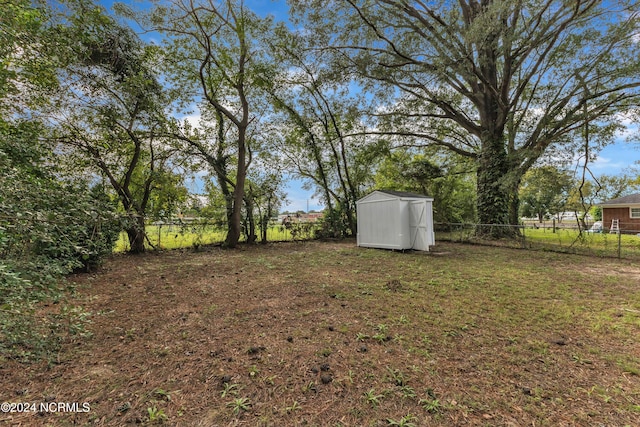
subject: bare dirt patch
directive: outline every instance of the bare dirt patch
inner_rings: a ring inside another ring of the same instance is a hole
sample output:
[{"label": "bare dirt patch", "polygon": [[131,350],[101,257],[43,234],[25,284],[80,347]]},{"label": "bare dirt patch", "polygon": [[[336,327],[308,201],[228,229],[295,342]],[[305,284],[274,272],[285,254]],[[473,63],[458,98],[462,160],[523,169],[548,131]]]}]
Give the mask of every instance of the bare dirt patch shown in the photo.
[{"label": "bare dirt patch", "polygon": [[227,251],[212,249],[203,252],[175,251],[137,256],[113,256],[98,273],[72,277],[79,288],[74,302],[91,312],[91,338],[67,342],[55,363],[20,364],[6,359],[0,363],[0,402],[88,402],[90,412],[0,413],[0,425],[28,426],[163,424],[177,426],[258,425],[271,426],[316,425],[320,426],[413,425],[511,425],[636,425],[640,415],[640,285],[635,274],[609,275],[610,271],[633,272],[631,263],[575,256],[450,244],[438,244],[435,254],[393,252],[356,248],[353,242],[333,243],[310,242],[248,247]]},{"label": "bare dirt patch", "polygon": [[637,282],[635,283],[640,284],[640,268],[632,266],[624,265],[619,265],[619,263],[615,262],[608,268],[604,270],[601,265],[599,268],[595,268],[587,266],[583,268],[583,271],[601,277],[607,277],[611,276],[620,277],[624,280],[624,279],[628,279],[632,282]]}]

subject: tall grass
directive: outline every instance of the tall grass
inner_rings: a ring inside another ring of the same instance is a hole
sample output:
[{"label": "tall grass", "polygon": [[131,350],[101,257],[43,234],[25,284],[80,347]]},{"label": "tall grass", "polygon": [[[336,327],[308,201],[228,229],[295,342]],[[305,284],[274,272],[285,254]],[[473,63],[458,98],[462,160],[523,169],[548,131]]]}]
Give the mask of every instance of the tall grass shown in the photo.
[{"label": "tall grass", "polygon": [[[145,245],[150,249],[172,249],[196,247],[204,245],[218,244],[224,242],[226,235],[226,231],[214,226],[208,225],[187,225],[167,224],[162,226],[154,225],[150,225],[146,227],[147,236],[149,241]],[[285,228],[281,226],[270,226],[267,231],[267,241],[289,241],[294,240],[291,230]],[[129,244],[126,232],[122,232],[120,235],[115,247],[114,252],[126,252],[129,248]],[[296,237],[301,238],[308,237],[297,234]],[[241,241],[247,240],[243,234]]]}]

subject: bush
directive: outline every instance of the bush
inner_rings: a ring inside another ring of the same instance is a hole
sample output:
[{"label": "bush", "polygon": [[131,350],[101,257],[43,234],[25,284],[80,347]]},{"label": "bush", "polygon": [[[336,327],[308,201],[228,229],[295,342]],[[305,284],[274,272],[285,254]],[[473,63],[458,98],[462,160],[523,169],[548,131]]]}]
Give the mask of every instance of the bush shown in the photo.
[{"label": "bush", "polygon": [[333,209],[326,209],[322,218],[318,221],[318,225],[316,229],[316,238],[339,238],[348,237],[351,233],[344,209],[341,206]]},{"label": "bush", "polygon": [[0,123],[0,196],[0,354],[11,357],[39,357],[54,349],[61,332],[60,323],[52,318],[34,317],[36,304],[43,301],[60,301],[64,294],[61,278],[72,271],[97,265],[103,256],[111,252],[120,229],[115,211],[107,196],[98,187],[90,188],[88,184],[72,177],[58,166],[52,150],[48,150],[38,142],[39,128],[35,123],[24,122],[13,125]]}]

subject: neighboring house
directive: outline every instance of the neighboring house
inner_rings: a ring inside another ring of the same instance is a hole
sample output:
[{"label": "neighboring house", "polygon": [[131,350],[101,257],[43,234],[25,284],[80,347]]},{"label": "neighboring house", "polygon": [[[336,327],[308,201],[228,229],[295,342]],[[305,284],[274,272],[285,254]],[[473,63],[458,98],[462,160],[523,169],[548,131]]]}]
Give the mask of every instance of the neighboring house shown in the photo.
[{"label": "neighboring house", "polygon": [[[297,218],[298,222],[305,223],[309,222],[313,223],[318,221],[319,220],[323,217],[323,213],[321,212],[310,212],[308,213],[302,213],[297,216]],[[296,217],[296,214],[292,216]]]},{"label": "neighboring house", "polygon": [[640,232],[640,193],[614,199],[604,202],[599,205],[602,209],[602,215],[603,225],[606,230],[610,230],[617,222],[620,232],[636,233]]},{"label": "neighboring house", "polygon": [[277,221],[279,224],[292,223],[314,223],[318,221],[323,218],[323,212],[310,212],[308,213],[296,213],[282,214],[278,215]]}]

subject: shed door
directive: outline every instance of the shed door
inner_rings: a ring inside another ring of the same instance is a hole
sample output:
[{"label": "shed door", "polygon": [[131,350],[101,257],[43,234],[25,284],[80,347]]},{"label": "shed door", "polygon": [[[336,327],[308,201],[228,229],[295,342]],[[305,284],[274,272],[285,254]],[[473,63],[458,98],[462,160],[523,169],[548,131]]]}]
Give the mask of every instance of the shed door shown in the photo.
[{"label": "shed door", "polygon": [[429,225],[430,216],[427,210],[427,205],[426,201],[412,201],[410,205],[410,210],[409,221],[411,241],[411,247],[416,250],[429,251]]}]

